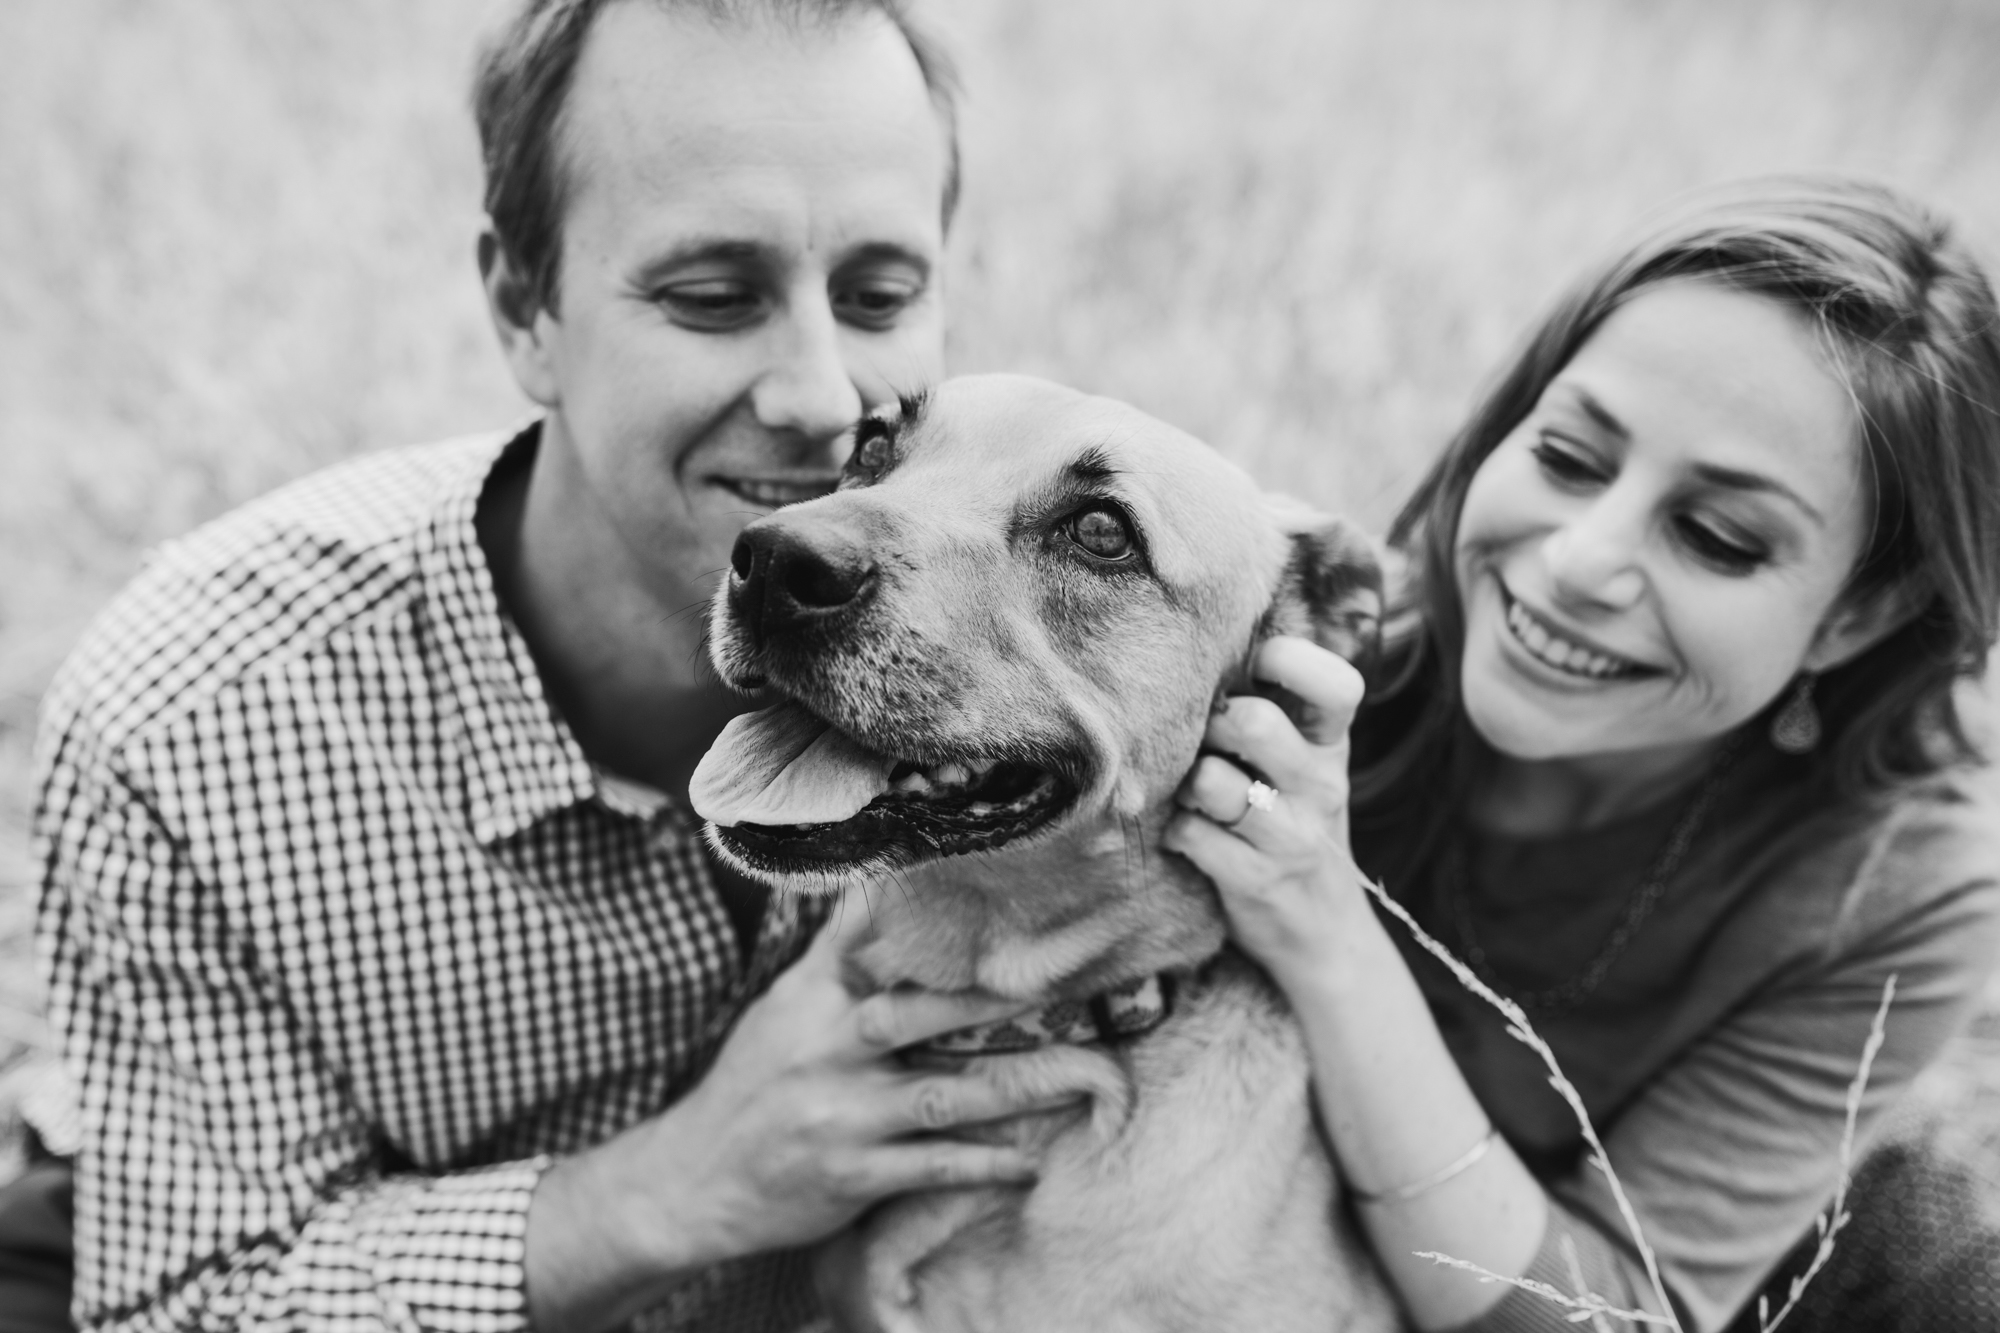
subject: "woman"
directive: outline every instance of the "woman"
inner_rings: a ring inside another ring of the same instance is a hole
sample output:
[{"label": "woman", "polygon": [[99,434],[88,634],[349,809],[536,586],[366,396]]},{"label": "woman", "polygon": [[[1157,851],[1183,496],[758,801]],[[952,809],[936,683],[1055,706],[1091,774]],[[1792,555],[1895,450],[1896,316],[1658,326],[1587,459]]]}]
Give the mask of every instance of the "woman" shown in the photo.
[{"label": "woman", "polygon": [[[1532,1053],[1364,894],[1367,874],[1494,987],[1522,1004],[1580,1092],[1659,1258],[1663,1286],[1685,1329],[1720,1329],[1742,1309],[1834,1192],[1845,1097],[1887,977],[1898,987],[1861,1116],[1863,1134],[1970,1013],[2000,942],[2000,821],[1971,798],[1974,751],[1954,705],[1954,684],[1981,671],[2000,615],[2000,325],[1989,284],[1938,221],[1886,191],[1848,183],[1773,181],[1712,198],[1649,236],[1564,298],[1431,472],[1390,533],[1411,572],[1366,709],[1356,672],[1302,640],[1268,641],[1255,674],[1294,704],[1239,697],[1216,717],[1168,841],[1216,880],[1238,943],[1263,963],[1301,1017],[1324,1128],[1385,1271],[1419,1328],[1565,1328],[1563,1307],[1420,1257],[1429,1251],[1646,1310],[1660,1306],[1601,1174],[1583,1162],[1579,1128]],[[1349,857],[1348,720],[1354,718],[1353,857]]]}]

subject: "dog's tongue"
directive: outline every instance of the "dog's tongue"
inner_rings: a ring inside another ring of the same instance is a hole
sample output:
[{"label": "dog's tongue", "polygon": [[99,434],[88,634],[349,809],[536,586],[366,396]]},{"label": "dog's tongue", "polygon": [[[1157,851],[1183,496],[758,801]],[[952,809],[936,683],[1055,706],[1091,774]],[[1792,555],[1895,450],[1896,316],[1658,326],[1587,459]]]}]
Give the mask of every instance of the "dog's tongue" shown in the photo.
[{"label": "dog's tongue", "polygon": [[697,766],[689,788],[690,803],[698,814],[716,824],[800,825],[841,822],[857,814],[878,795],[888,790],[893,760],[866,749],[796,704],[789,702],[733,718]]}]

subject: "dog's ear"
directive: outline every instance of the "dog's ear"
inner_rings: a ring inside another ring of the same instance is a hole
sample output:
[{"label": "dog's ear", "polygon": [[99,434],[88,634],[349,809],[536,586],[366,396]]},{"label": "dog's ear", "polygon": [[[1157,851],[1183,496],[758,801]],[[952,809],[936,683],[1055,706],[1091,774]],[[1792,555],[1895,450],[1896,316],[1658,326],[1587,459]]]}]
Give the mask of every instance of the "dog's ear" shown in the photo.
[{"label": "dog's ear", "polygon": [[1359,665],[1367,663],[1379,646],[1384,603],[1383,565],[1374,542],[1346,520],[1286,509],[1279,514],[1290,543],[1290,551],[1259,637],[1284,634],[1307,638]]}]

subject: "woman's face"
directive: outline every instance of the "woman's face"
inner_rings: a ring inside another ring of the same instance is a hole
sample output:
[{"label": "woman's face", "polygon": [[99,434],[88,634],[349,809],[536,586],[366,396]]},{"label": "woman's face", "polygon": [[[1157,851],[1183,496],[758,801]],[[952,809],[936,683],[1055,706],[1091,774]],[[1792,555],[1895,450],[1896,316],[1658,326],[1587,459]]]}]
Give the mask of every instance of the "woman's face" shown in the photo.
[{"label": "woman's face", "polygon": [[1764,708],[1802,668],[1821,669],[1858,649],[1855,626],[1839,596],[1862,548],[1870,511],[1853,408],[1800,315],[1773,300],[1685,279],[1644,290],[1611,315],[1544,392],[1535,408],[1483,463],[1469,488],[1458,532],[1454,564],[1468,615],[1462,693],[1474,726],[1501,753],[1527,761],[1688,749],[1718,736]]}]

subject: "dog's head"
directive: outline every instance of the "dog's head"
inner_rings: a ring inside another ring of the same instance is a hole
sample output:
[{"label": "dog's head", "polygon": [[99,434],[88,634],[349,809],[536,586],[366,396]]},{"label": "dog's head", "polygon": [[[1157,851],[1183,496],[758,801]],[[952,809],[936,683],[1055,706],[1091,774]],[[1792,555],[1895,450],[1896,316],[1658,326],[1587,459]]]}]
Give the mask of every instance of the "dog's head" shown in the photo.
[{"label": "dog's head", "polygon": [[728,684],[777,693],[784,702],[733,721],[697,770],[690,794],[720,850],[747,871],[791,888],[831,888],[850,875],[993,849],[1088,820],[1156,821],[1196,754],[1217,688],[1239,682],[1251,647],[1268,632],[1306,633],[1349,655],[1370,638],[1380,609],[1380,575],[1366,543],[1348,527],[1263,495],[1247,475],[1196,440],[1128,406],[1024,377],[957,378],[900,411],[863,420],[838,491],[759,519],[744,530],[710,617],[712,659]]}]

